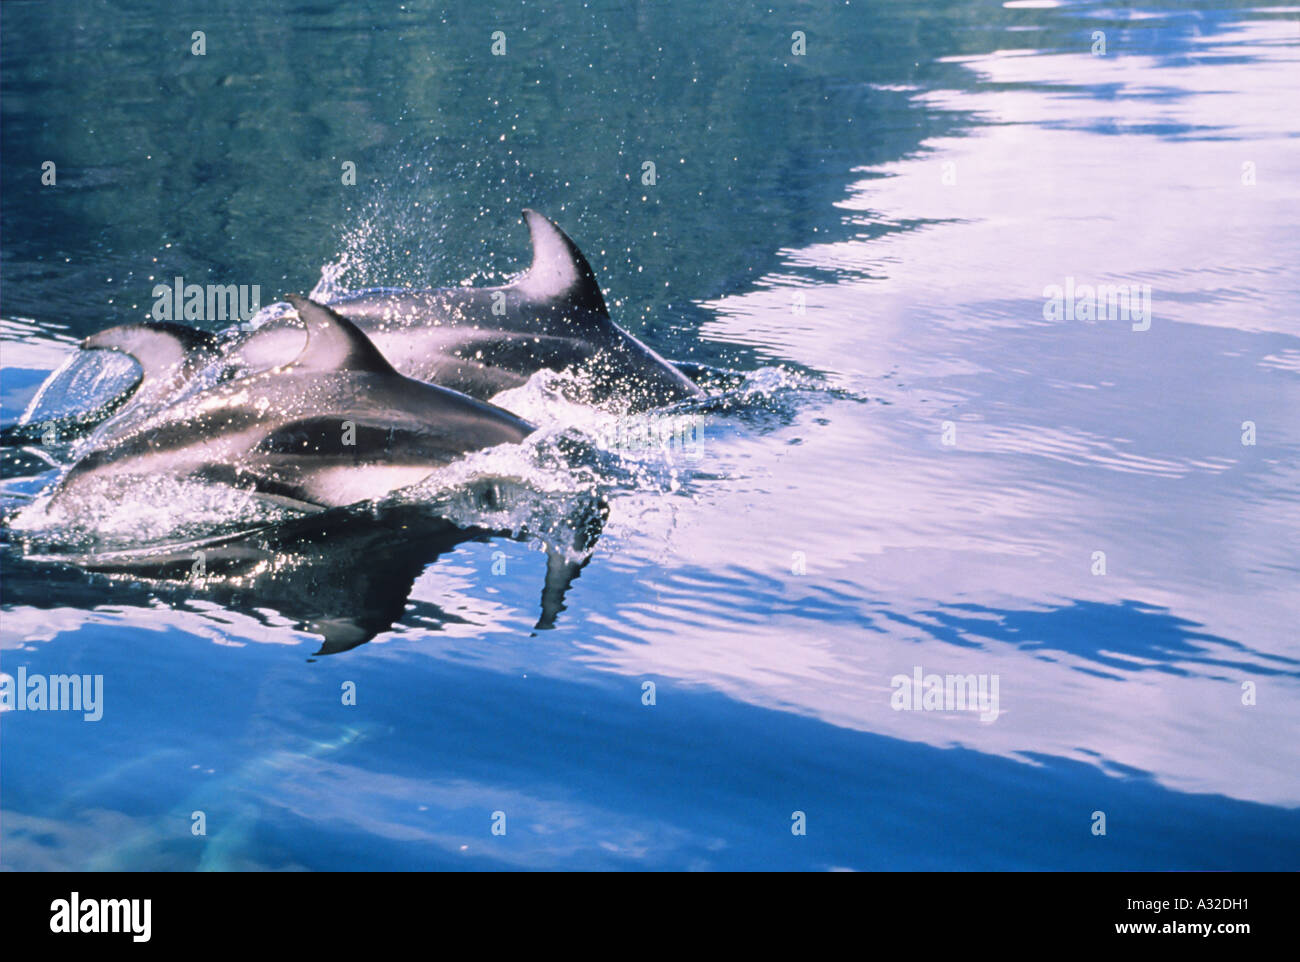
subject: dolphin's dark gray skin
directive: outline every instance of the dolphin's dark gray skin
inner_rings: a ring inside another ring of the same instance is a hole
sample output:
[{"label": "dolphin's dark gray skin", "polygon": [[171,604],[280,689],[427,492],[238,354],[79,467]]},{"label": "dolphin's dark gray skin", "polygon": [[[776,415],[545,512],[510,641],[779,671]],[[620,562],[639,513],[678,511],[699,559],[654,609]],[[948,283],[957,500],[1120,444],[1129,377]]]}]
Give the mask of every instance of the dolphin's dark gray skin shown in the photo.
[{"label": "dolphin's dark gray skin", "polygon": [[[103,441],[62,476],[51,503],[55,503],[102,480],[122,481],[163,476],[217,480],[310,507],[335,507],[373,499],[421,480],[437,468],[471,451],[524,440],[534,427],[499,408],[399,374],[355,325],[323,306],[299,297],[289,298],[306,328],[306,346],[286,364],[216,384],[162,407],[137,422],[113,426]],[[109,347],[132,350],[130,339],[115,337]],[[155,358],[137,358],[146,372],[155,367]]]}]

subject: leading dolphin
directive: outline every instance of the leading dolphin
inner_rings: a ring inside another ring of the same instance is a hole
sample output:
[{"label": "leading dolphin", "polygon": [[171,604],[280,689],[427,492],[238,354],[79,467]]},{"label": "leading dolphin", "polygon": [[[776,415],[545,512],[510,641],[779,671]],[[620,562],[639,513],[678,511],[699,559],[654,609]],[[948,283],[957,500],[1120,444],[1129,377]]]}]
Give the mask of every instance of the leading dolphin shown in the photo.
[{"label": "leading dolphin", "polygon": [[533,209],[522,211],[530,233],[533,257],[529,270],[505,286],[478,288],[461,287],[422,291],[383,291],[362,293],[338,299],[330,306],[365,330],[397,369],[408,375],[450,387],[484,400],[504,390],[521,385],[537,370],[572,370],[586,381],[590,400],[598,403],[614,398],[628,411],[639,411],[702,395],[702,391],[678,370],[611,320],[593,270],[575,243],[554,223]]},{"label": "leading dolphin", "polygon": [[[211,386],[146,414],[140,421],[112,424],[101,441],[60,479],[50,503],[55,504],[100,481],[119,483],[159,476],[216,480],[312,508],[336,507],[376,498],[421,480],[435,469],[471,451],[524,440],[534,429],[531,425],[505,411],[459,393],[400,375],[355,325],[324,306],[299,297],[289,297],[305,327],[305,345],[287,363]],[[146,372],[157,365],[140,358]],[[124,343],[120,334],[111,339],[115,347]]]},{"label": "leading dolphin", "polygon": [[[529,269],[507,285],[481,288],[459,287],[428,290],[379,290],[347,295],[330,302],[330,307],[359,326],[399,372],[456,390],[481,400],[519,386],[538,370],[570,371],[578,376],[587,399],[597,404],[612,400],[629,413],[704,395],[698,387],[658,354],[612,323],[592,268],[574,242],[547,218],[532,209],[522,211],[530,232],[533,256]],[[231,361],[251,368],[264,367],[296,351],[302,334],[288,319],[270,321],[230,349]]]}]

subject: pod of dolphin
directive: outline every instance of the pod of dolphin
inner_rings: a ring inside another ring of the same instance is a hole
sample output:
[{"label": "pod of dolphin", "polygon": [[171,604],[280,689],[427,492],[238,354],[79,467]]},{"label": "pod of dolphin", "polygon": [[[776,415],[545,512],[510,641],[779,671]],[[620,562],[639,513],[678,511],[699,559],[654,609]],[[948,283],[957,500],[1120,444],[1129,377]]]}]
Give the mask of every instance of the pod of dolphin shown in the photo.
[{"label": "pod of dolphin", "polygon": [[[469,452],[524,440],[535,427],[488,400],[544,369],[576,373],[594,404],[614,398],[625,411],[641,411],[703,394],[699,388],[668,362],[612,322],[593,271],[574,242],[541,213],[524,210],[534,253],[529,269],[506,286],[372,292],[346,296],[327,305],[290,295],[297,319],[287,314],[230,340],[170,322],[116,326],[85,339],[83,349],[123,351],[138,363],[143,374],[132,395],[98,426],[89,449],[58,479],[49,504],[58,505],[105,481],[111,486],[162,475],[231,485],[309,511],[373,500],[414,483]],[[220,375],[200,382],[198,373],[215,369]]]}]

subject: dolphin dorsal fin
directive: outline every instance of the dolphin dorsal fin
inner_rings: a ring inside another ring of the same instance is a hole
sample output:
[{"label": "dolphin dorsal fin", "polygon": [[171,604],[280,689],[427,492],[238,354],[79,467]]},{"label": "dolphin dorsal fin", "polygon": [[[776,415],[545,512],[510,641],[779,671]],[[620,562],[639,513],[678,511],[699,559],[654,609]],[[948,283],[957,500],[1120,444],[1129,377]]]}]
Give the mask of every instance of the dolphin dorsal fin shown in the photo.
[{"label": "dolphin dorsal fin", "polygon": [[188,361],[205,357],[213,351],[216,341],[214,336],[206,332],[176,324],[155,322],[123,325],[107,329],[83,340],[81,347],[88,350],[114,350],[128,355],[139,364],[143,372],[143,380],[157,379],[178,370]]},{"label": "dolphin dorsal fin", "polygon": [[533,260],[527,272],[510,285],[532,301],[561,301],[606,317],[608,312],[593,270],[575,243],[549,219],[531,208],[522,211],[529,229],[533,252]]},{"label": "dolphin dorsal fin", "polygon": [[299,369],[325,371],[345,369],[381,373],[395,373],[394,369],[365,334],[351,322],[324,305],[296,295],[288,295],[287,299],[295,309],[307,330],[307,340],[301,354],[287,366]]}]

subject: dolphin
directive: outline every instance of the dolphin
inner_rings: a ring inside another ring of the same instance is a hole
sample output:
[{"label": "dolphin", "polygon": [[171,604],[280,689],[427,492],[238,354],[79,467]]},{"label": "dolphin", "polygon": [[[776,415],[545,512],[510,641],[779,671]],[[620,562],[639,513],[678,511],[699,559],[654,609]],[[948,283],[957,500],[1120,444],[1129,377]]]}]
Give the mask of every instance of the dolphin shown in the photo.
[{"label": "dolphin", "polygon": [[[113,415],[145,407],[180,390],[205,368],[219,358],[221,341],[217,335],[171,322],[152,322],[145,324],[131,324],[107,329],[83,340],[80,346],[83,351],[114,350],[130,356],[141,369],[141,373],[128,388],[94,409],[74,412],[50,418],[39,418],[0,428],[0,446],[42,444],[51,428],[55,438],[66,440],[84,435]],[[66,389],[79,371],[66,364],[48,378],[38,397],[54,384]]]},{"label": "dolphin", "polygon": [[[704,395],[703,391],[680,371],[611,320],[593,270],[575,243],[554,223],[533,209],[522,211],[530,233],[533,257],[529,269],[507,285],[423,290],[377,290],[345,295],[327,306],[360,327],[398,373],[455,390],[482,401],[521,385],[538,370],[573,371],[584,385],[585,399],[598,404],[612,401],[629,414]],[[217,359],[224,363],[216,376],[225,379],[285,365],[302,352],[304,328],[286,314],[255,329],[223,338],[165,322],[132,323],[108,329],[81,342],[83,350],[115,349],[133,356],[145,370],[132,395],[119,397],[94,412],[80,412],[53,422],[58,437],[75,438],[116,413],[118,422],[145,405],[178,390]],[[0,444],[37,444],[47,423],[9,426],[0,431]]]},{"label": "dolphin", "polygon": [[[326,307],[297,296],[289,298],[305,328],[305,341],[296,357],[268,369],[226,380],[148,412],[141,420],[116,425],[58,480],[51,505],[103,481],[122,483],[161,475],[221,481],[314,511],[374,499],[411,484],[468,452],[524,440],[535,428],[506,411],[451,390],[401,375],[354,324]],[[188,353],[185,345],[157,329],[136,341],[120,332],[102,342],[105,347],[132,352],[146,373],[176,371]],[[171,363],[160,365],[157,354],[165,351]]]},{"label": "dolphin", "polygon": [[[596,404],[614,399],[630,413],[704,395],[701,389],[672,365],[611,321],[593,270],[575,243],[554,223],[538,212],[527,208],[522,212],[530,232],[533,256],[529,269],[506,286],[460,287],[426,290],[375,290],[346,295],[329,302],[329,307],[360,327],[396,369],[407,376],[434,383],[485,401],[501,392],[522,385],[538,370],[573,371],[584,383],[586,398]],[[264,324],[229,350],[231,364],[253,370],[274,364],[300,349],[301,330],[285,317]]]},{"label": "dolphin", "polygon": [[533,209],[522,211],[530,233],[533,260],[528,270],[505,286],[476,288],[462,287],[420,291],[374,291],[345,296],[331,303],[332,308],[364,329],[398,370],[417,378],[450,387],[483,400],[522,384],[539,369],[572,370],[586,381],[591,402],[599,403],[615,398],[630,411],[638,411],[704,395],[700,388],[655,352],[612,322],[592,268],[575,243],[554,223]]}]

